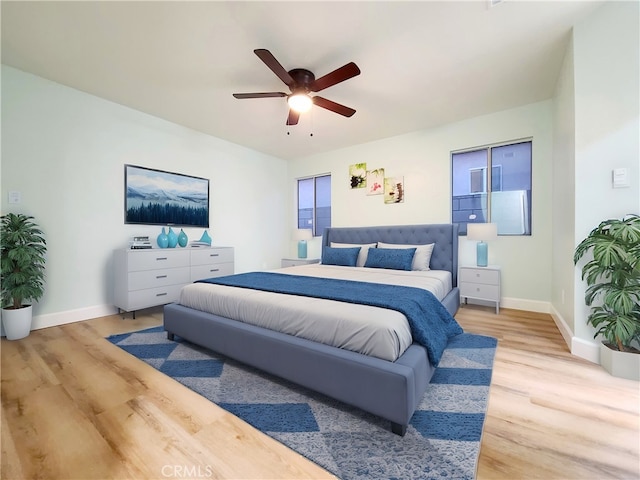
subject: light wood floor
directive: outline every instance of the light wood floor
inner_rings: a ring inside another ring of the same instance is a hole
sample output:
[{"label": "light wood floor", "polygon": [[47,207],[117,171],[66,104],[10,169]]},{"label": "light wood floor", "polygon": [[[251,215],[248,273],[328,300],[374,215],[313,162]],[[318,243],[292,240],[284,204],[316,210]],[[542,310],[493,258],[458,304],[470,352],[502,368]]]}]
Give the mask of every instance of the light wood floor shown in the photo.
[{"label": "light wood floor", "polygon": [[[25,340],[2,342],[1,479],[106,479],[181,478],[270,479],[333,478],[330,474],[106,341],[104,336],[161,324],[161,309],[137,313],[137,318],[114,316],[35,331]],[[570,355],[550,316],[504,309],[496,316],[492,308],[466,306],[455,316],[467,332],[492,335],[499,339],[478,468],[478,479],[640,479],[639,383],[611,377],[598,366]]]}]

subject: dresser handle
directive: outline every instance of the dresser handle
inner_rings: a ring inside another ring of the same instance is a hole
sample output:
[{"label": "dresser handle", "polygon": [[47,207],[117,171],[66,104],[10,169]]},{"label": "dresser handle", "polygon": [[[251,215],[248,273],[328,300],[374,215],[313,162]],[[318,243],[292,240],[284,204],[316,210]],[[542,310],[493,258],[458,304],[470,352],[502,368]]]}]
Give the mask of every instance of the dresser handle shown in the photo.
[{"label": "dresser handle", "polygon": [[217,269],[210,269],[210,272],[215,272],[219,271],[219,268],[215,268]]},{"label": "dresser handle", "polygon": [[220,255],[217,253],[213,253],[209,255],[212,257],[216,257]]},{"label": "dresser handle", "polygon": [[476,277],[480,277],[480,273],[476,273]]},{"label": "dresser handle", "polygon": [[159,261],[162,260],[167,260],[167,257],[158,257],[155,259]]},{"label": "dresser handle", "polygon": [[158,297],[165,296],[167,295],[166,291],[165,293],[161,293],[155,295]]},{"label": "dresser handle", "polygon": [[160,275],[156,276],[156,280],[157,279],[167,278],[167,275]]}]

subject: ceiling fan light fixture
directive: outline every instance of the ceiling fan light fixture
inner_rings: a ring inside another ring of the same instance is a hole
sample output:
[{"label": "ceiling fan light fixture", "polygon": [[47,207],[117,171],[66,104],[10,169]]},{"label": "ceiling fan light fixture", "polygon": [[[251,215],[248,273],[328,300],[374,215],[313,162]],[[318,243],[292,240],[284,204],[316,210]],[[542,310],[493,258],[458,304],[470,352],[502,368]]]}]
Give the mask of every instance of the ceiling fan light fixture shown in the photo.
[{"label": "ceiling fan light fixture", "polygon": [[289,96],[287,100],[289,107],[293,110],[297,112],[302,113],[307,112],[311,107],[313,103],[311,97],[303,93],[297,93]]}]

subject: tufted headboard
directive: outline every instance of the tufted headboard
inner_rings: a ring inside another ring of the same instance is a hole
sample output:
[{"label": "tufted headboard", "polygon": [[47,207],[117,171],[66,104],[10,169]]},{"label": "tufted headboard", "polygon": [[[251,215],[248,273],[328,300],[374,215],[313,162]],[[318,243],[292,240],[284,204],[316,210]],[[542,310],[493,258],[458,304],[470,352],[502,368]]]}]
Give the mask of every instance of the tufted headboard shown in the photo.
[{"label": "tufted headboard", "polygon": [[430,263],[430,268],[436,270],[449,270],[452,275],[452,286],[457,286],[458,255],[458,224],[425,224],[423,225],[375,226],[365,227],[334,227],[325,229],[323,235],[322,246],[330,246],[331,242],[361,244],[377,242],[400,244],[426,244],[435,243]]}]

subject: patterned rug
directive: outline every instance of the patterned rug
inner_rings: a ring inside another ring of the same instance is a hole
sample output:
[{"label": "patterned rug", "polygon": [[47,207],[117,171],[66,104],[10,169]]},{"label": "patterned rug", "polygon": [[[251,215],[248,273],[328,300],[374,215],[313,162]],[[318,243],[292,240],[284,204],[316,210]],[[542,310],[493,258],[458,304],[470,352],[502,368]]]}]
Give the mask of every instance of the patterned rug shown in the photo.
[{"label": "patterned rug", "polygon": [[110,336],[108,340],[313,461],[343,480],[358,479],[474,479],[497,341],[490,337],[468,334],[459,335],[450,342],[404,437],[393,434],[387,421],[283,380],[263,373],[176,337],[176,341],[168,341],[162,326],[132,333]]}]

